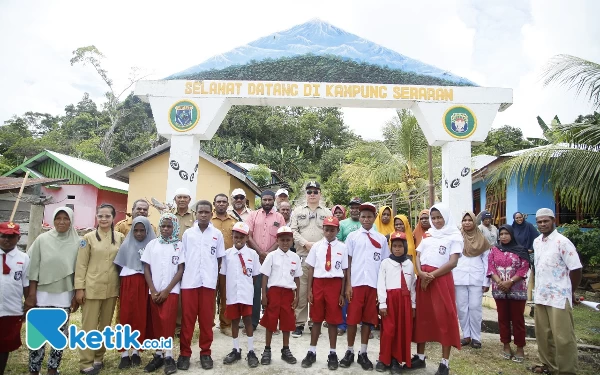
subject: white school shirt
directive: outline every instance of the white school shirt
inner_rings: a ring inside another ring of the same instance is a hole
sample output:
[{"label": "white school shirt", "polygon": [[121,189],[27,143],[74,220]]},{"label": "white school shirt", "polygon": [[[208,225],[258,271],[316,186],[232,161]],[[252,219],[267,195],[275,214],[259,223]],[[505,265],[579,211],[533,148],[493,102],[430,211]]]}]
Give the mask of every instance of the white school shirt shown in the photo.
[{"label": "white school shirt", "polygon": [[[182,249],[182,245],[181,240],[173,244],[161,244],[157,238],[150,241],[146,246],[143,254],[141,258],[142,262],[150,265],[152,276],[152,281],[156,290],[160,293],[163,290],[170,284],[178,270],[178,265],[186,262],[185,254]],[[175,294],[180,294],[180,281],[173,288],[170,293]]]},{"label": "white school shirt", "polygon": [[302,276],[303,273],[299,256],[295,253],[289,250],[285,252],[278,248],[278,249],[267,254],[264,262],[261,267],[260,272],[268,277],[267,287],[280,287],[295,290],[296,288],[295,278]]},{"label": "white school shirt", "polygon": [[[239,250],[234,247],[227,250],[221,264],[220,274],[226,275],[226,305],[238,304],[253,305],[254,290],[253,277],[260,275],[260,262],[259,257],[256,251],[246,246]],[[239,256],[240,252],[244,260],[245,265],[248,275],[244,275],[241,262]]]},{"label": "white school shirt", "polygon": [[553,307],[564,310],[567,299],[572,307],[572,287],[570,277],[570,271],[583,268],[575,247],[569,239],[554,230],[550,235],[545,238],[541,235],[534,240],[533,247],[535,259],[535,284],[534,303]]},{"label": "white school shirt", "polygon": [[379,304],[379,308],[387,308],[387,290],[394,289],[401,289],[401,274],[404,279],[411,296],[411,302],[412,308],[416,308],[416,285],[417,279],[414,273],[414,267],[412,262],[408,259],[401,264],[387,257],[381,264],[378,277],[377,288],[377,293]]},{"label": "white school shirt", "polygon": [[377,282],[380,265],[383,259],[387,259],[390,255],[387,239],[373,228],[368,231],[372,238],[381,244],[381,249],[377,248],[372,244],[367,235],[367,231],[362,227],[357,230],[349,234],[345,242],[348,252],[348,257],[352,256],[351,269],[351,287],[362,286],[368,286],[373,288],[377,288]]},{"label": "white school shirt", "polygon": [[119,275],[121,277],[129,276],[137,274],[143,274],[143,272],[139,272],[133,269],[123,266],[121,271]]},{"label": "white school shirt", "polygon": [[490,250],[486,250],[481,255],[474,257],[468,257],[463,254],[459,259],[456,267],[452,270],[454,282],[455,285],[464,286],[475,286],[490,287],[490,278],[486,277],[488,270],[488,259]]},{"label": "white school shirt", "polygon": [[309,253],[305,262],[314,268],[313,275],[314,278],[344,278],[344,272],[342,271],[348,268],[348,257],[346,245],[340,241],[336,239],[331,243],[331,267],[330,271],[325,271],[326,255],[329,242],[324,238],[314,244]]},{"label": "white school shirt", "polygon": [[439,268],[448,262],[452,254],[461,254],[463,250],[463,244],[456,241],[450,241],[446,239],[442,239],[431,237],[426,237],[421,242],[417,248],[416,251],[420,253],[420,261],[421,265],[428,265],[434,267]]},{"label": "white school shirt", "polygon": [[7,253],[0,249],[0,254],[6,254],[6,263],[11,269],[9,273],[5,275],[0,268],[0,316],[19,316],[23,314],[23,288],[29,286],[28,272],[29,270],[29,256],[25,253],[16,248]]},{"label": "white school shirt", "polygon": [[218,258],[225,256],[224,240],[221,231],[215,228],[211,222],[203,233],[196,224],[185,232],[182,239],[183,249],[186,259],[186,269],[183,276],[181,284],[181,289],[191,289],[203,287],[211,289],[216,289],[218,274]]}]

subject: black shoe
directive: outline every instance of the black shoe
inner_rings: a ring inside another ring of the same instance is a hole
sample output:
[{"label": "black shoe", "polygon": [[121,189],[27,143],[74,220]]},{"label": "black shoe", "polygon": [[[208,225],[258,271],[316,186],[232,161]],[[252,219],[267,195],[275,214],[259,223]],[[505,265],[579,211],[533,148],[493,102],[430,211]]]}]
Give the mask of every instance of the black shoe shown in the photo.
[{"label": "black shoe", "polygon": [[271,363],[271,350],[269,349],[265,349],[262,354],[261,359],[261,364],[264,365],[270,365]]},{"label": "black shoe", "polygon": [[421,360],[418,355],[413,355],[413,356],[411,359],[411,366],[409,369],[405,364],[404,369],[410,370],[422,368],[426,368],[426,356],[425,359]]},{"label": "black shoe", "polygon": [[131,355],[131,363],[132,367],[137,367],[141,365],[141,358],[138,354],[135,354]]},{"label": "black shoe", "polygon": [[297,338],[301,337],[303,333],[303,327],[299,326],[298,326],[291,334],[292,337]]},{"label": "black shoe", "polygon": [[190,366],[190,356],[185,356],[181,355],[178,357],[177,364],[177,369],[184,370],[188,370]]},{"label": "black shoe", "polygon": [[402,370],[402,367],[396,359],[392,358],[392,360],[391,373],[395,375],[400,374],[401,374]]},{"label": "black shoe", "polygon": [[359,353],[357,361],[358,364],[360,364],[363,370],[371,370],[373,369],[373,365],[371,361],[369,359],[367,355],[367,353]]},{"label": "black shoe", "polygon": [[328,354],[327,365],[329,370],[337,370],[337,369],[339,365],[338,358],[336,353],[332,353],[330,352],[329,356]]},{"label": "black shoe", "polygon": [[259,361],[253,350],[249,351],[248,352],[246,359],[250,368],[254,368],[258,366],[259,362]]},{"label": "black shoe", "polygon": [[308,368],[312,366],[312,364],[316,362],[316,354],[310,351],[309,350],[305,358],[302,360],[301,365],[304,368]]},{"label": "black shoe", "polygon": [[165,363],[164,372],[167,375],[173,374],[177,372],[177,369],[175,361],[172,357],[166,357],[165,360],[164,365]]},{"label": "black shoe", "polygon": [[449,375],[449,368],[445,365],[442,363],[440,363],[437,372],[436,371],[435,375]]},{"label": "black shoe", "polygon": [[87,371],[81,370],[80,371],[81,374],[92,375],[96,375],[100,373],[100,369],[98,368],[93,368]]},{"label": "black shoe", "polygon": [[354,361],[354,353],[350,352],[352,351],[347,350],[343,358],[339,362],[339,366],[343,368],[348,368]]},{"label": "black shoe", "polygon": [[[385,372],[389,370],[390,370],[390,366],[384,364],[383,362],[379,361],[378,361],[375,367],[375,370],[378,372]],[[359,359],[360,361],[360,356]]]},{"label": "black shoe", "polygon": [[98,363],[93,363],[93,367],[98,370],[99,370],[103,369],[104,365],[104,363],[102,362]]},{"label": "black shoe", "polygon": [[118,369],[123,369],[130,368],[132,365],[132,361],[130,357],[128,356],[126,357],[122,357],[118,366]]},{"label": "black shoe", "polygon": [[234,348],[223,360],[223,364],[227,364],[225,365],[232,364],[240,359],[241,361],[241,349],[239,352],[238,350]]},{"label": "black shoe", "polygon": [[201,355],[200,358],[201,367],[206,370],[214,368],[213,367],[213,361],[210,355]]},{"label": "black shoe", "polygon": [[164,359],[162,356],[158,355],[155,354],[150,362],[145,366],[144,371],[145,372],[153,372],[155,371],[164,365]]},{"label": "black shoe", "polygon": [[281,359],[290,364],[296,364],[297,362],[296,358],[293,356],[289,348],[286,348],[281,350],[282,356],[281,354]]}]

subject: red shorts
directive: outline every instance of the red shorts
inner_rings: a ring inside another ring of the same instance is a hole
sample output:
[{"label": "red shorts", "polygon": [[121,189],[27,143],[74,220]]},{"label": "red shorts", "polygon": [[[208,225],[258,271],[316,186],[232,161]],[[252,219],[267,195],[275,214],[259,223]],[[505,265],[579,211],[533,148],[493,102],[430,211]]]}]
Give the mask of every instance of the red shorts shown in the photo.
[{"label": "red shorts", "polygon": [[277,330],[279,322],[279,330],[286,332],[295,330],[295,314],[292,308],[294,297],[294,290],[280,287],[270,287],[267,292],[268,303],[260,323],[263,326],[267,329],[273,332]]},{"label": "red shorts", "polygon": [[225,318],[232,320],[236,320],[246,316],[252,316],[252,310],[253,306],[239,303],[236,304],[226,305],[225,314]]},{"label": "red shorts", "polygon": [[377,289],[367,286],[358,286],[356,287],[352,287],[353,294],[352,301],[349,302],[347,310],[347,325],[355,325],[361,323],[361,322],[376,325],[378,324],[377,299]]},{"label": "red shorts", "polygon": [[310,307],[310,317],[314,323],[321,323],[325,320],[328,324],[335,325],[343,323],[342,312],[342,308],[339,304],[339,297],[341,293],[342,282],[342,278],[314,278],[313,281],[312,291],[313,295],[313,303]]},{"label": "red shorts", "polygon": [[7,352],[11,352],[16,350],[21,347],[22,343],[21,338],[22,316],[4,316],[0,318],[0,327],[2,327],[0,330],[0,353]]}]

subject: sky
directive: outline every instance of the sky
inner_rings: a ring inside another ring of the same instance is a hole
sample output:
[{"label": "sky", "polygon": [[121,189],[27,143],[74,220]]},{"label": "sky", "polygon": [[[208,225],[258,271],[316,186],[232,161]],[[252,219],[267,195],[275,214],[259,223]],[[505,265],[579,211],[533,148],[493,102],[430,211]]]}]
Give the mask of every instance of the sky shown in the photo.
[{"label": "sky", "polygon": [[[102,100],[107,88],[90,66],[70,65],[73,50],[83,46],[94,45],[107,57],[102,62],[117,89],[126,87],[131,67],[137,67],[149,74],[148,79],[160,79],[269,34],[318,18],[340,28],[405,55],[470,79],[481,86],[513,88],[514,104],[495,118],[494,128],[507,124],[521,128],[526,137],[541,135],[536,119],[538,115],[548,122],[557,114],[563,123],[574,120],[577,115],[590,113],[594,110],[585,97],[576,97],[575,93],[559,86],[544,87],[540,74],[551,57],[558,54],[569,54],[600,63],[600,24],[596,21],[600,10],[600,0],[528,0],[350,1],[305,0],[301,1],[147,1],[36,1],[0,0],[0,123],[27,111],[46,112],[55,115],[63,114],[66,105],[78,102],[86,91],[97,101]],[[381,133],[371,130],[381,127],[395,115],[392,109],[344,109],[344,120],[353,131],[367,139],[381,139]]]}]

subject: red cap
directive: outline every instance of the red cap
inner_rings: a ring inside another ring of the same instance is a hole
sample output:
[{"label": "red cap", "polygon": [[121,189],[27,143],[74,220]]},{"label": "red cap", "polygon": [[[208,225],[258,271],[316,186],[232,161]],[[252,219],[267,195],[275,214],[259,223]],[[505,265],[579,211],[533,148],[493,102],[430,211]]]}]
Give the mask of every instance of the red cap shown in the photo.
[{"label": "red cap", "polygon": [[369,202],[367,202],[361,204],[359,210],[362,211],[367,210],[372,212],[375,214],[377,214],[377,209],[375,205]]},{"label": "red cap", "polygon": [[11,235],[20,235],[20,227],[18,224],[10,222],[4,222],[0,223],[0,234]]},{"label": "red cap", "polygon": [[327,217],[324,219],[323,226],[332,226],[339,227],[339,221],[337,217],[331,216],[329,217]]},{"label": "red cap", "polygon": [[392,233],[390,237],[391,242],[392,241],[398,239],[406,240],[406,234],[403,232],[395,231],[397,232]]}]

